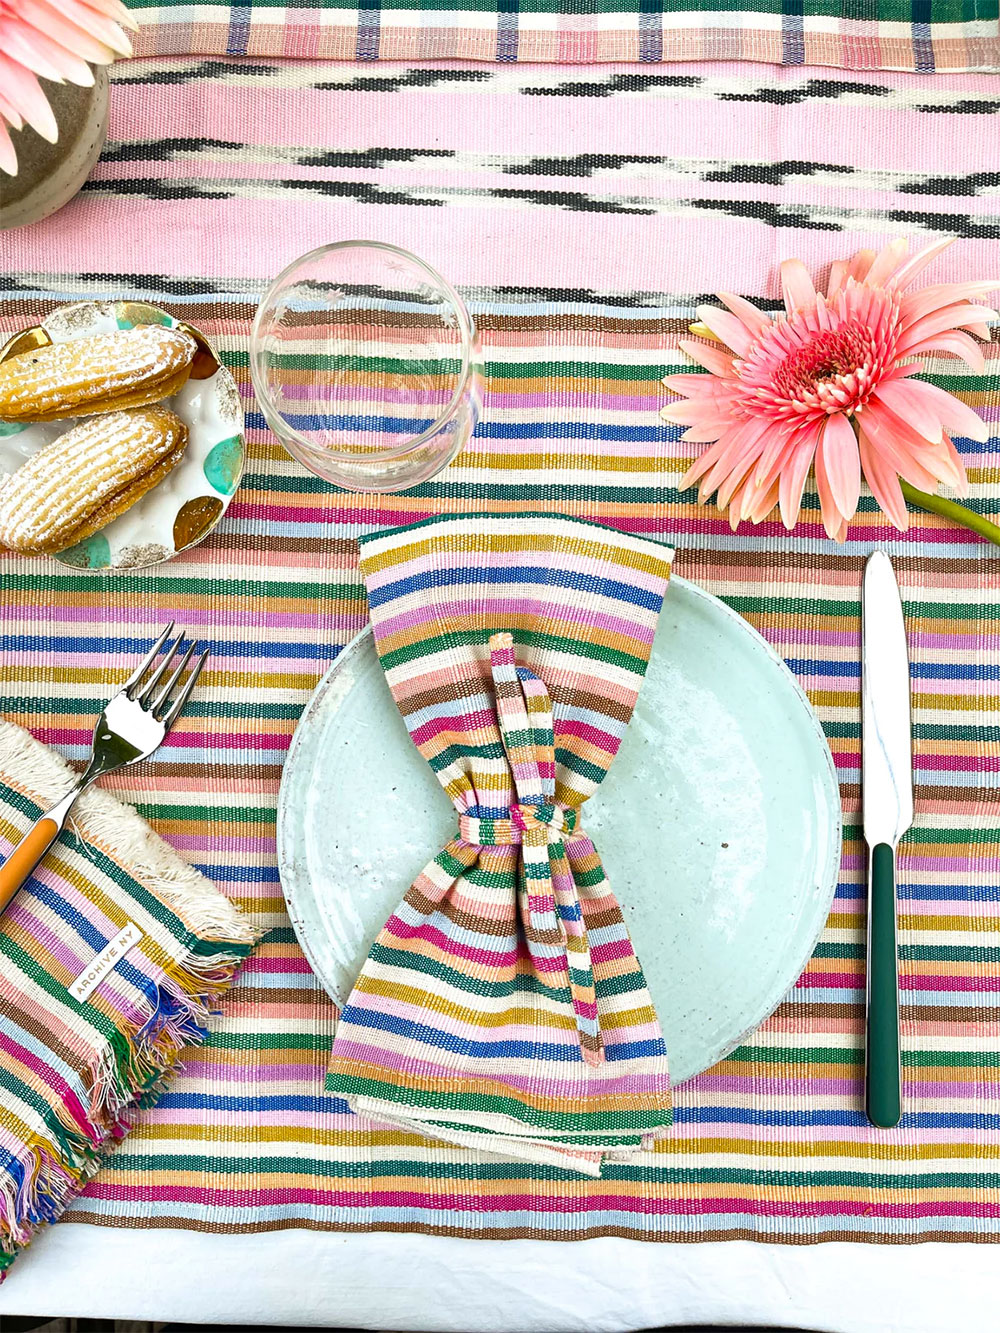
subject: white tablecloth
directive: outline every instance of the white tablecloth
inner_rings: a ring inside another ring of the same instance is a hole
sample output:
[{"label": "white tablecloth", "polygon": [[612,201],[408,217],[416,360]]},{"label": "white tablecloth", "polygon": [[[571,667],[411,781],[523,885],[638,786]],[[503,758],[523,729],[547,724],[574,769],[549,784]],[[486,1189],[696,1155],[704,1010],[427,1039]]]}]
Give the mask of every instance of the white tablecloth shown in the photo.
[{"label": "white tablecloth", "polygon": [[737,1242],[664,1245],[609,1239],[578,1242],[482,1241],[400,1234],[342,1235],[301,1231],[235,1236],[169,1230],[131,1231],[72,1224],[54,1227],[18,1260],[0,1291],[0,1314],[22,1314],[244,1324],[302,1325],[443,1333],[603,1333],[700,1323],[768,1325],[833,1333],[989,1333],[1000,1328],[1000,1247],[990,1244],[884,1246],[838,1243],[800,1247]]}]

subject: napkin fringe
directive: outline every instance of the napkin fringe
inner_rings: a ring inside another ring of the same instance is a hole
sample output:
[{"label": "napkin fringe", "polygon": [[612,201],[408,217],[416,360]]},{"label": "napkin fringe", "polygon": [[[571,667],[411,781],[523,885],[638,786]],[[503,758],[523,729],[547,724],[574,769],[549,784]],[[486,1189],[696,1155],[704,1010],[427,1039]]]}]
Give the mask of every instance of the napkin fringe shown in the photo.
[{"label": "napkin fringe", "polygon": [[[80,836],[80,853],[86,856],[89,844],[113,858],[181,919],[192,935],[208,943],[218,937],[221,947],[214,953],[189,950],[182,963],[166,970],[155,997],[126,1032],[115,1032],[85,1076],[89,1105],[76,1108],[88,1120],[89,1134],[72,1113],[72,1098],[52,1097],[52,1118],[45,1121],[51,1142],[37,1134],[23,1142],[0,1141],[0,1152],[17,1165],[0,1174],[0,1281],[19,1251],[40,1227],[55,1221],[100,1168],[109,1149],[131,1129],[129,1110],[154,1104],[184,1047],[201,1041],[217,1000],[261,933],[238,909],[150,829],[137,812],[96,787],[80,798],[72,824]],[[0,769],[5,783],[43,808],[62,795],[75,779],[70,767],[17,725],[0,719]],[[11,1189],[10,1177],[20,1173],[20,1185]]]},{"label": "napkin fringe", "polygon": [[[252,945],[258,936],[251,922],[219,891],[157,835],[134,809],[96,785],[81,795],[69,819],[69,827],[79,835],[85,846],[89,843],[110,856],[170,908],[200,938]],[[0,718],[0,770],[6,784],[44,808],[64,795],[78,776],[68,764],[19,725]]]}]

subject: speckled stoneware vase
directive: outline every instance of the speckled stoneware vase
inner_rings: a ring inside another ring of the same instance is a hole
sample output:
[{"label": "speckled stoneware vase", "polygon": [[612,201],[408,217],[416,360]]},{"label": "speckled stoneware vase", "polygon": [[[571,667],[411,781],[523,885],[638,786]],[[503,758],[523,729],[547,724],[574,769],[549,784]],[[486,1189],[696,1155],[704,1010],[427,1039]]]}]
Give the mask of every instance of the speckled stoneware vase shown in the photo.
[{"label": "speckled stoneware vase", "polygon": [[106,69],[99,67],[94,70],[95,84],[89,88],[40,80],[53,110],[59,130],[58,142],[50,144],[29,126],[10,133],[18,159],[18,174],[12,177],[0,170],[0,231],[24,226],[42,219],[59,209],[77,194],[97,160],[105,142],[108,118],[109,88]]}]

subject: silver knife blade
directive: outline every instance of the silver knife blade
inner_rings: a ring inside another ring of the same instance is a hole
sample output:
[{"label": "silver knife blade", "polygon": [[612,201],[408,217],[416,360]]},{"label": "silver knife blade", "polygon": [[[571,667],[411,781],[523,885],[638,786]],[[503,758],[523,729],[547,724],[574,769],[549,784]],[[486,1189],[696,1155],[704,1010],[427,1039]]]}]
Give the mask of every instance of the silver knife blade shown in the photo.
[{"label": "silver knife blade", "polygon": [[894,847],[913,821],[912,764],[909,665],[901,598],[891,561],[886,553],[878,550],[869,557],[864,570],[862,605],[862,665],[863,731],[862,735],[863,829],[869,848],[884,842]]}]

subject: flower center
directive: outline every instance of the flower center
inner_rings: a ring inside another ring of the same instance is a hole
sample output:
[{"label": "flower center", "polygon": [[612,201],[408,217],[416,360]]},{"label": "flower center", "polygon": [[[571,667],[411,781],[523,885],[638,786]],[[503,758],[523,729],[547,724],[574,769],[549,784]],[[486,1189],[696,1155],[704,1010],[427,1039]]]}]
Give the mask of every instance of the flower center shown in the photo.
[{"label": "flower center", "polygon": [[826,412],[849,411],[857,407],[867,394],[878,357],[875,341],[867,330],[853,325],[816,334],[802,345],[792,348],[773,372],[773,391],[797,412],[820,409]]},{"label": "flower center", "polygon": [[798,310],[765,326],[735,366],[740,384],[737,410],[749,416],[765,416],[797,425],[838,412],[850,416],[862,409],[894,363],[899,330],[899,300],[895,292],[850,289],[831,305],[819,296],[815,308]]}]

